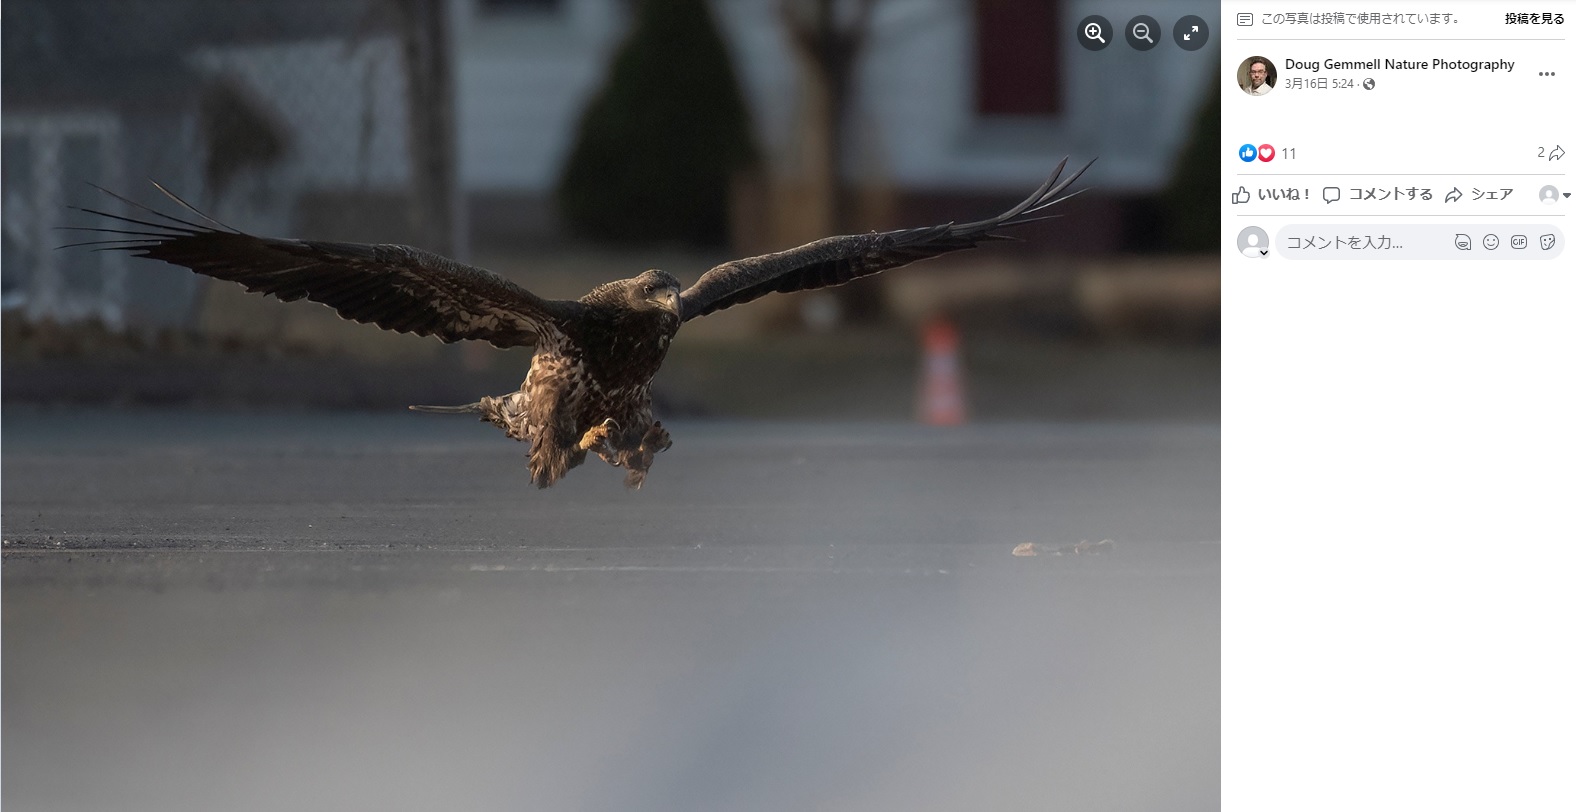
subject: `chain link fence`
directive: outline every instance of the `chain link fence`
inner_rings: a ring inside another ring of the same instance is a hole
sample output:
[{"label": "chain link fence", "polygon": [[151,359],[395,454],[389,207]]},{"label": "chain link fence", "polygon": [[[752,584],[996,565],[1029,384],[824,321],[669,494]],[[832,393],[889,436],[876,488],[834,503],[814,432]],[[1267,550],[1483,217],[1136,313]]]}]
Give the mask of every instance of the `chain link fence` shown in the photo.
[{"label": "chain link fence", "polygon": [[257,233],[409,242],[463,255],[462,218],[455,183],[452,76],[444,0],[7,0],[3,9],[3,256],[0,296],[7,319],[62,323],[92,320],[125,331],[190,328],[199,317],[204,279],[109,252],[55,247],[88,238],[60,226],[105,225],[103,219],[66,208],[73,205],[140,216],[89,183],[174,212],[146,179],[156,180],[215,218]]}]

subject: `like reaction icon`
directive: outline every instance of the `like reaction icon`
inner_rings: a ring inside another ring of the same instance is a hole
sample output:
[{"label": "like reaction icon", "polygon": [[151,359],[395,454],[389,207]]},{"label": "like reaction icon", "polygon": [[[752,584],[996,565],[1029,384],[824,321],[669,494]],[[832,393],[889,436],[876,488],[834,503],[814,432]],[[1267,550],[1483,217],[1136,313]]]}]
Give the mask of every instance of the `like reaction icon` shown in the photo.
[{"label": "like reaction icon", "polygon": [[1250,192],[1243,186],[1239,186],[1238,190],[1232,193],[1231,198],[1232,205],[1244,204],[1250,201]]}]

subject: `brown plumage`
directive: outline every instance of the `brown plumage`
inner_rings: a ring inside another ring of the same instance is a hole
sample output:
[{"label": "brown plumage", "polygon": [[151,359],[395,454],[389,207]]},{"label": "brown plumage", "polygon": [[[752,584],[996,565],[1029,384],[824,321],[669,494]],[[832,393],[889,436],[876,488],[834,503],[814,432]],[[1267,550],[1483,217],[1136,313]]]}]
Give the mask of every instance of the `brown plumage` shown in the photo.
[{"label": "brown plumage", "polygon": [[493,273],[411,247],[262,238],[242,233],[207,217],[160,186],[160,190],[200,220],[180,219],[115,196],[158,220],[138,219],[90,209],[81,210],[121,222],[129,227],[77,229],[121,236],[81,244],[169,262],[288,302],[303,298],[329,305],[344,318],[398,332],[437,337],[441,341],[482,340],[499,347],[535,346],[531,367],[519,391],[456,407],[411,406],[417,411],[478,414],[517,440],[530,442],[530,480],[547,488],[594,453],[610,464],[627,469],[626,485],[640,487],[655,455],[672,445],[667,432],[651,416],[650,384],[682,322],[770,294],[830,287],[913,262],[1008,237],[997,230],[1046,218],[1042,210],[1073,195],[1063,193],[1089,166],[1058,182],[1065,158],[1048,181],[1018,206],[995,217],[975,222],[826,238],[787,251],[731,261],[708,270],[686,291],[672,275],[658,269],[599,286],[578,300],[545,300]]}]

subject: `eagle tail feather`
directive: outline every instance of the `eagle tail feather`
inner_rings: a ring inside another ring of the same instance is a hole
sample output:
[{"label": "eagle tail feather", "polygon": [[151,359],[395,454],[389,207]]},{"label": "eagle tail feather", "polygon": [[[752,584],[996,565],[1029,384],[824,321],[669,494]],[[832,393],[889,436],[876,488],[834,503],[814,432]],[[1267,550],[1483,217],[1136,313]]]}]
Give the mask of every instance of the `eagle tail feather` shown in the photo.
[{"label": "eagle tail feather", "polygon": [[410,405],[409,410],[417,412],[443,414],[479,414],[484,412],[483,404],[479,401],[471,404],[456,406]]}]

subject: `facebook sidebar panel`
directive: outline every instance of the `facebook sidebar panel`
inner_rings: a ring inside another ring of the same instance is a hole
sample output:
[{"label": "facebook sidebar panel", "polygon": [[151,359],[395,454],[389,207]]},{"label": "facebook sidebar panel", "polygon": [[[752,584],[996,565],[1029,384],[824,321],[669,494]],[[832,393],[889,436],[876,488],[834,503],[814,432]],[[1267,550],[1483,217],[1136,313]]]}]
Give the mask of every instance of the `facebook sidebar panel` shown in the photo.
[{"label": "facebook sidebar panel", "polygon": [[1576,256],[1569,245],[1576,179],[1574,3],[1570,2],[1225,2],[1220,5],[1220,234],[1222,279],[1225,790],[1228,808],[1379,809],[1570,808],[1568,731],[1576,720],[1554,641],[1572,639],[1576,489]]}]

